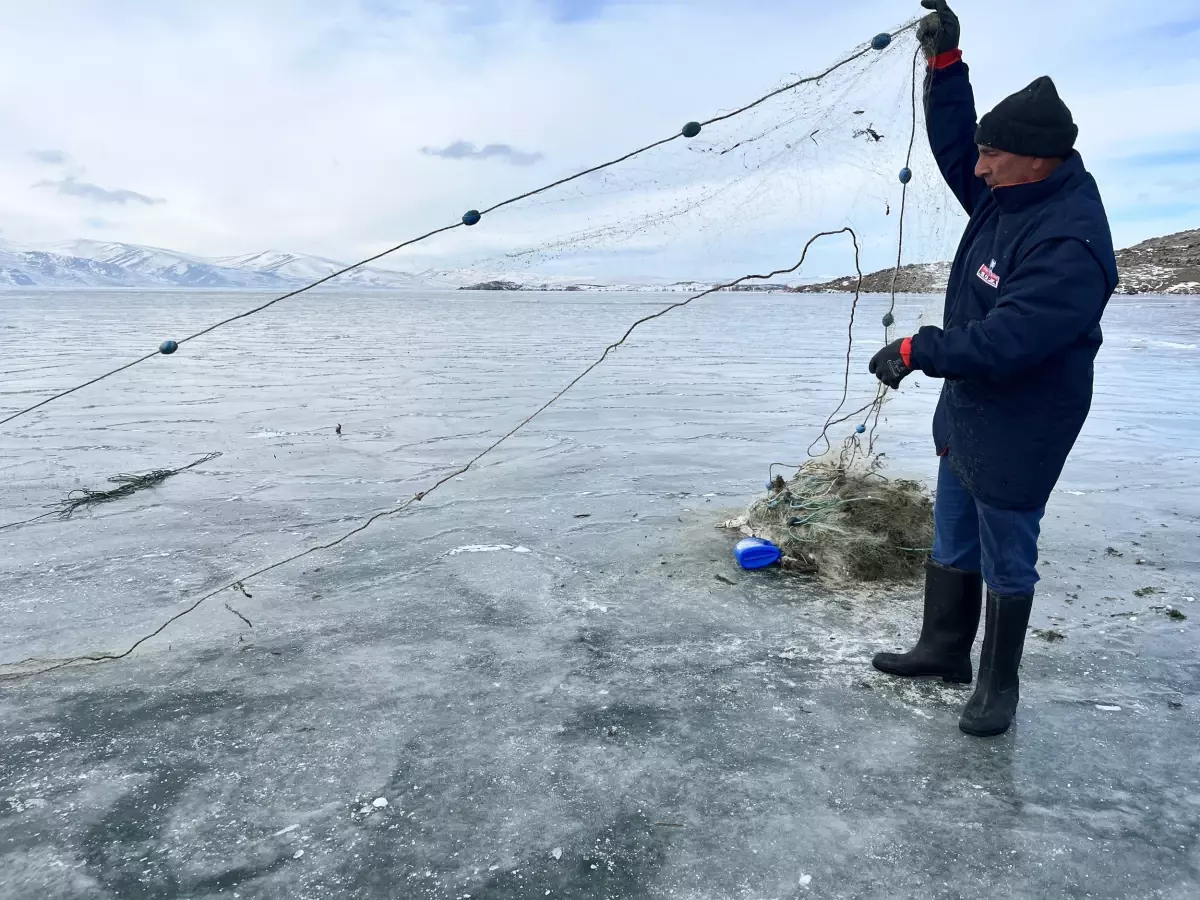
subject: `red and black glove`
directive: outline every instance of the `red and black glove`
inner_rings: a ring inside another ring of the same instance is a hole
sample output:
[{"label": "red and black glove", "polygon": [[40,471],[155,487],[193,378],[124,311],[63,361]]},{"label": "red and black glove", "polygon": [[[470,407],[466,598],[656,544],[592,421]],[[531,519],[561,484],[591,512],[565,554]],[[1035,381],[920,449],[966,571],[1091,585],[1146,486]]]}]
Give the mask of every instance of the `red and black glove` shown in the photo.
[{"label": "red and black glove", "polygon": [[940,68],[937,62],[950,59],[949,54],[954,54],[954,61],[961,57],[959,50],[961,31],[960,21],[945,0],[922,0],[922,6],[933,11],[920,22],[917,34],[926,56],[936,68]]},{"label": "red and black glove", "polygon": [[892,342],[876,353],[870,362],[869,371],[888,387],[896,390],[905,377],[912,373],[911,358],[911,338],[903,338]]}]

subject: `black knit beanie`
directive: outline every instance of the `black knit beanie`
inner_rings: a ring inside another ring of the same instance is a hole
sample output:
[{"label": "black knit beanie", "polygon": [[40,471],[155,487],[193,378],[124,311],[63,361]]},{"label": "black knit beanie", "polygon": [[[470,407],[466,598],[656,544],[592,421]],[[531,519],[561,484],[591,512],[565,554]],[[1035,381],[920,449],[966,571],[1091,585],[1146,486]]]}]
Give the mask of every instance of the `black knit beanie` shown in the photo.
[{"label": "black knit beanie", "polygon": [[975,139],[977,144],[1024,156],[1050,158],[1057,157],[1066,158],[1072,151],[1079,132],[1070,111],[1060,98],[1051,77],[1043,76],[1022,90],[1006,98],[980,120]]}]

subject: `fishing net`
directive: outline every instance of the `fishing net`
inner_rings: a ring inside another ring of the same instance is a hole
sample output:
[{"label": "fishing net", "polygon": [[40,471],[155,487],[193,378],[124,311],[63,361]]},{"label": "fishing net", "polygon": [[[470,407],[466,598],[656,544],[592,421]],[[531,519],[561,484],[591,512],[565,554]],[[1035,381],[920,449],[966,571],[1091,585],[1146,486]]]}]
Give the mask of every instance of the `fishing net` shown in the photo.
[{"label": "fishing net", "polygon": [[[884,317],[855,323],[858,296],[853,301],[847,338],[884,342],[922,323],[896,321],[895,292],[912,287],[913,269],[899,267],[949,258],[956,237],[954,207],[924,137],[922,90],[924,59],[912,30],[902,30],[882,48],[859,46],[814,81],[795,74],[773,96],[697,129],[685,128],[679,139],[484,217],[469,242],[484,255],[463,253],[461,234],[442,235],[421,249],[457,263],[464,287],[591,290],[647,283],[637,267],[652,259],[661,289],[701,292],[736,281],[730,290],[794,290],[841,276],[851,292],[890,291],[893,299]],[[831,412],[808,452],[824,460],[800,465],[791,481],[779,476],[739,523],[738,531],[771,540],[783,549],[785,568],[841,581],[903,581],[919,574],[932,539],[932,502],[920,483],[883,477],[876,445],[886,390],[850,375],[850,346],[822,363],[846,368],[841,402]]]},{"label": "fishing net", "polygon": [[920,575],[933,538],[933,509],[930,495],[921,483],[903,479],[889,480],[878,471],[877,459],[848,468],[826,460],[808,462],[789,480],[777,475],[763,497],[753,503],[747,514],[722,526],[746,536],[770,540],[783,550],[782,568],[793,572],[819,575],[830,581],[845,583],[900,582]]},{"label": "fishing net", "polygon": [[[749,108],[725,112],[691,138],[684,136],[486,215],[470,233],[440,234],[396,258],[397,266],[435,269],[466,286],[489,282],[531,288],[646,286],[686,290],[794,266],[808,237],[848,226],[857,232],[865,271],[889,269],[896,264],[903,201],[906,263],[941,260],[954,243],[952,205],[924,138],[921,94],[924,63],[912,29],[900,32],[883,50],[858,47],[826,74],[789,88],[815,73],[798,73],[785,77],[778,93]],[[853,246],[844,236],[817,243],[802,269],[777,277],[777,283],[795,285],[854,274]],[[900,172],[910,170],[906,202]]]},{"label": "fishing net", "polygon": [[[930,290],[932,264],[952,256],[962,215],[944,183],[924,135],[923,77],[926,63],[912,22],[851,50],[819,74],[794,73],[758,100],[682,129],[682,133],[591,172],[486,211],[468,235],[445,232],[404,251],[404,260],[442,267],[432,272],[460,289],[525,290],[663,290],[705,295],[715,291],[809,291],[824,284],[853,296],[847,316],[846,344],[813,364],[843,370],[843,394],[808,451],[815,457],[832,449],[830,434],[840,427],[844,441],[836,463],[844,471],[875,458],[878,426],[886,392],[868,378],[851,379],[853,342],[886,342],[925,323],[928,307],[901,323],[896,305],[896,292]],[[873,291],[892,295],[883,316],[859,318],[859,296]]]},{"label": "fishing net", "polygon": [[[947,259],[958,234],[957,211],[925,141],[921,92],[924,64],[913,22],[790,76],[738,109],[710,112],[706,121],[674,123],[668,137],[585,170],[564,161],[559,172],[537,172],[543,186],[453,218],[450,223],[306,286],[163,345],[162,353],[187,355],[188,344],[368,263],[420,274],[447,288],[677,292],[678,298],[647,300],[650,309],[596,356],[571,364],[578,374],[555,382],[563,387],[530,403],[498,429],[478,432],[472,450],[424,469],[422,490],[390,509],[355,512],[356,525],[238,563],[246,571],[211,590],[212,581],[188,594],[181,609],[123,652],[73,657],[38,672],[82,662],[119,660],[212,598],[244,594],[246,582],[352,539],[381,519],[404,512],[450,481],[464,475],[609,360],[638,326],[727,291],[790,290],[838,278],[847,301],[829,305],[845,343],[796,362],[798,368],[837,373],[838,392],[827,410],[812,411],[795,443],[820,463],[800,461],[756,503],[740,527],[778,541],[794,568],[852,580],[902,579],[917,572],[931,533],[929,499],[915,483],[889,479],[880,472],[880,424],[887,391],[851,363],[856,342],[877,345],[916,328],[920,308],[896,306],[896,267]],[[154,352],[0,419],[3,426],[77,390],[101,391],[100,383],[156,356]],[[166,469],[70,504],[117,506],[136,489],[155,490]],[[864,276],[873,274],[866,286],[893,295],[868,318],[858,304]],[[779,322],[763,340],[786,346],[789,322]],[[306,392],[319,396],[321,383],[309,381]],[[403,322],[379,324],[402,335]],[[500,344],[467,352],[504,352]]]}]

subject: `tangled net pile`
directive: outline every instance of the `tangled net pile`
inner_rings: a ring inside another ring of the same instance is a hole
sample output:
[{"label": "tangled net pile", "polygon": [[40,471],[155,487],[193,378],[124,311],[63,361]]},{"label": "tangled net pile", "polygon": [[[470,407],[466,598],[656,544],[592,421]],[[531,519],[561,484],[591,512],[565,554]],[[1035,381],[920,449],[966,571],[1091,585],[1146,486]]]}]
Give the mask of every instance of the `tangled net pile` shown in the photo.
[{"label": "tangled net pile", "polygon": [[790,481],[776,475],[765,496],[754,502],[746,515],[725,525],[746,535],[770,540],[782,549],[785,570],[819,575],[831,581],[865,583],[905,581],[920,574],[933,537],[933,512],[931,496],[921,483],[908,480],[889,480],[878,473],[878,457],[873,463],[847,467],[840,462],[812,461],[802,466]]}]

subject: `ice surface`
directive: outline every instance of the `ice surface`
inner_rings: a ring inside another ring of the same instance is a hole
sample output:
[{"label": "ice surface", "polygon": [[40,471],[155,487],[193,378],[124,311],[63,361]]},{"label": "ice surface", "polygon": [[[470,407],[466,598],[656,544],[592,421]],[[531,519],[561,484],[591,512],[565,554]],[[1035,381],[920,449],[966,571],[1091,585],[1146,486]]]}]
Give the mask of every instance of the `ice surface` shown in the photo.
[{"label": "ice surface", "polygon": [[[1061,630],[1063,642],[1028,642],[1016,732],[994,742],[967,740],[956,729],[962,689],[889,680],[869,669],[871,652],[908,643],[919,625],[914,591],[857,597],[735,567],[731,539],[712,527],[743,509],[774,462],[797,462],[839,397],[848,296],[720,294],[652,323],[547,414],[467,475],[335,549],[315,554],[208,603],[121,662],[0,686],[0,897],[481,897],[757,898],[808,895],[827,897],[1195,897],[1199,873],[1196,618],[1176,622],[1160,611],[1197,595],[1200,435],[1192,391],[1200,376],[1195,300],[1163,297],[1113,301],[1090,421],[1047,514],[1035,627]],[[63,400],[0,430],[5,523],[36,515],[75,487],[103,485],[108,475],[181,465],[211,450],[224,456],[123,501],[60,521],[0,531],[0,661],[125,648],[205,590],[353,527],[365,515],[409,497],[495,439],[562,387],[633,320],[678,296],[448,294],[299,297]],[[2,296],[0,408],[12,410],[260,300],[225,294],[12,293]],[[929,479],[936,470],[927,430],[937,384],[917,376],[894,399],[881,435],[891,474]],[[862,304],[850,409],[874,393],[864,364],[882,336],[883,297]],[[930,298],[904,298],[900,326],[938,315]],[[391,805],[358,816],[378,796]]]}]

